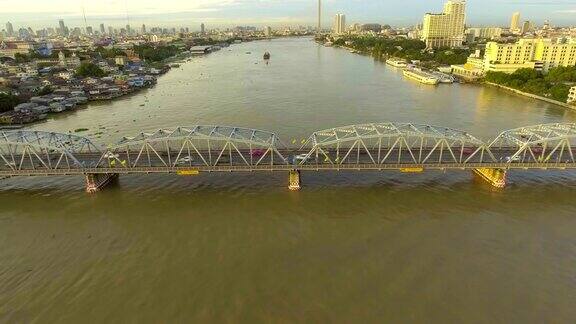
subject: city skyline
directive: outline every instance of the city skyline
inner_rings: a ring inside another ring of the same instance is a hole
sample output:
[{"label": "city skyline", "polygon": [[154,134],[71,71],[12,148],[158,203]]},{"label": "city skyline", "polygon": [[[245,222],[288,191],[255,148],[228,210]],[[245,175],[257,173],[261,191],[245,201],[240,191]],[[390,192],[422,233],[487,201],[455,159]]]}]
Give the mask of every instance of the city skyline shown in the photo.
[{"label": "city skyline", "polygon": [[[96,27],[101,23],[108,25],[125,25],[129,17],[131,23],[136,25],[147,24],[160,24],[168,26],[194,26],[204,22],[214,27],[225,27],[241,24],[264,25],[308,25],[315,26],[317,19],[317,1],[307,0],[280,1],[274,0],[259,1],[253,0],[202,0],[191,3],[179,0],[168,0],[160,3],[148,0],[137,1],[107,0],[105,4],[74,0],[53,0],[48,4],[44,1],[32,0],[17,2],[0,0],[3,11],[0,15],[0,23],[4,24],[9,21],[17,28],[26,25],[35,28],[53,25],[60,19],[65,19],[69,25],[84,26],[82,7],[85,7],[87,24]],[[546,19],[557,25],[567,25],[574,24],[573,16],[576,11],[576,4],[569,0],[551,0],[547,1],[535,0],[467,0],[467,21],[468,25],[493,25],[506,26],[510,24],[510,18],[513,12],[521,11],[523,19],[542,24]],[[444,0],[427,1],[407,0],[400,5],[393,4],[388,1],[376,0],[354,1],[334,0],[323,3],[323,17],[332,17],[338,13],[344,13],[351,22],[366,23],[370,22],[383,23],[399,26],[407,26],[421,23],[423,13],[439,11],[442,7]],[[323,19],[323,28],[331,27],[331,19]],[[68,8],[67,12],[60,9]]]}]

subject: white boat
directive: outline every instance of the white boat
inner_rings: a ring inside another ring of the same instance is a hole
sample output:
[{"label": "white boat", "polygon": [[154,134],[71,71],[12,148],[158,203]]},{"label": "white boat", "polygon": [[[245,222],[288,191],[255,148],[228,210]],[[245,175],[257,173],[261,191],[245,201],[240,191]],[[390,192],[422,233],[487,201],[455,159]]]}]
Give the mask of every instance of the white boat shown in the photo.
[{"label": "white boat", "polygon": [[432,71],[431,74],[438,78],[440,83],[453,83],[455,82],[455,78],[451,75],[437,71]]},{"label": "white boat", "polygon": [[408,78],[419,82],[424,84],[431,85],[436,85],[440,82],[438,78],[433,75],[429,73],[416,68],[408,68],[403,71],[403,75]]},{"label": "white boat", "polygon": [[407,66],[407,62],[405,60],[392,58],[393,59],[387,59],[386,62],[388,65],[399,68],[404,68]]}]

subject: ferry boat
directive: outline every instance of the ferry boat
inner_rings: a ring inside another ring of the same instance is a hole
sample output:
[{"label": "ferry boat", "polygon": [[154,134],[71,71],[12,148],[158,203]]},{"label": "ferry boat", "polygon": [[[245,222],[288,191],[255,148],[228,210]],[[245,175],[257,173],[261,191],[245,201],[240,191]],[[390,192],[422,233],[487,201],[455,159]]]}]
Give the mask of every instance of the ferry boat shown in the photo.
[{"label": "ferry boat", "polygon": [[264,57],[263,55],[264,60],[269,60],[271,58],[271,54],[269,52],[265,52]]},{"label": "ferry boat", "polygon": [[416,68],[408,68],[403,71],[403,75],[408,78],[419,82],[424,84],[431,85],[436,85],[440,82],[438,78],[433,75],[429,73]]},{"label": "ferry boat", "polygon": [[405,60],[399,59],[387,59],[386,62],[388,65],[399,68],[404,68],[407,66],[407,62]]}]

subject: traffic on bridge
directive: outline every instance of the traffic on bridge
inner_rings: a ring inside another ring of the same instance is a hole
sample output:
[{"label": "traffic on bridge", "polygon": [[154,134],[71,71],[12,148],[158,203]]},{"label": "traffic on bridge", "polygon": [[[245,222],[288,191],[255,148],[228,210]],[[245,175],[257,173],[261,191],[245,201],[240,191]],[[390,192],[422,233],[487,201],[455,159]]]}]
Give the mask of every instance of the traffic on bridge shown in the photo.
[{"label": "traffic on bridge", "polygon": [[576,169],[575,149],[570,143],[576,136],[576,124],[568,123],[543,124],[504,131],[488,144],[464,131],[443,127],[405,123],[374,123],[333,128],[313,133],[301,147],[288,147],[273,133],[260,130],[226,126],[208,126],[200,125],[145,132],[129,137],[125,137],[113,146],[105,147],[97,144],[87,137],[43,131],[15,130],[0,131],[0,177],[82,175],[86,177],[88,192],[98,191],[120,174],[173,173],[183,175],[194,175],[202,172],[269,171],[290,172],[290,189],[300,189],[300,172],[330,170],[343,171],[378,170],[398,170],[404,172],[417,172],[454,169],[471,170],[496,187],[504,187],[507,169]]}]

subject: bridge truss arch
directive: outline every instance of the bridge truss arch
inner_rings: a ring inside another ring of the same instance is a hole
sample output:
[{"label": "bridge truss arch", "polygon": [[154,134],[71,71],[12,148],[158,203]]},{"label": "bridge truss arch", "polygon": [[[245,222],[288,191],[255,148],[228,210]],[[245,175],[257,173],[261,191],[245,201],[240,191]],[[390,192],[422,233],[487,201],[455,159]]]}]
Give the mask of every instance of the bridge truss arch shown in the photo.
[{"label": "bridge truss arch", "polygon": [[494,152],[503,151],[509,151],[508,156],[504,157],[508,163],[575,163],[575,153],[572,148],[572,143],[576,144],[576,123],[551,123],[522,127],[502,132],[496,139],[491,142],[489,146],[490,150]]},{"label": "bridge truss arch", "polygon": [[287,164],[287,160],[280,151],[284,146],[274,133],[261,130],[229,126],[201,125],[196,125],[189,127],[177,127],[173,129],[160,129],[150,133],[143,132],[133,137],[126,137],[114,146],[109,148],[99,161],[99,165],[108,165],[113,164],[117,167],[133,168],[144,167],[216,167],[220,166],[249,168],[268,165]]},{"label": "bridge truss arch", "polygon": [[329,163],[334,165],[355,164],[359,165],[364,164],[380,165],[389,164],[416,165],[456,163],[457,164],[491,162],[496,160],[485,143],[465,131],[444,127],[407,123],[397,123],[387,122],[345,126],[316,132],[308,139],[301,149],[308,152],[306,158],[301,160],[300,164],[313,163]]},{"label": "bridge truss arch", "polygon": [[31,169],[36,170],[79,169],[89,167],[84,160],[82,163],[79,154],[84,157],[92,155],[96,157],[101,156],[102,152],[90,139],[77,135],[52,132],[28,130],[2,130],[0,133],[0,170],[10,170],[14,171]]}]

